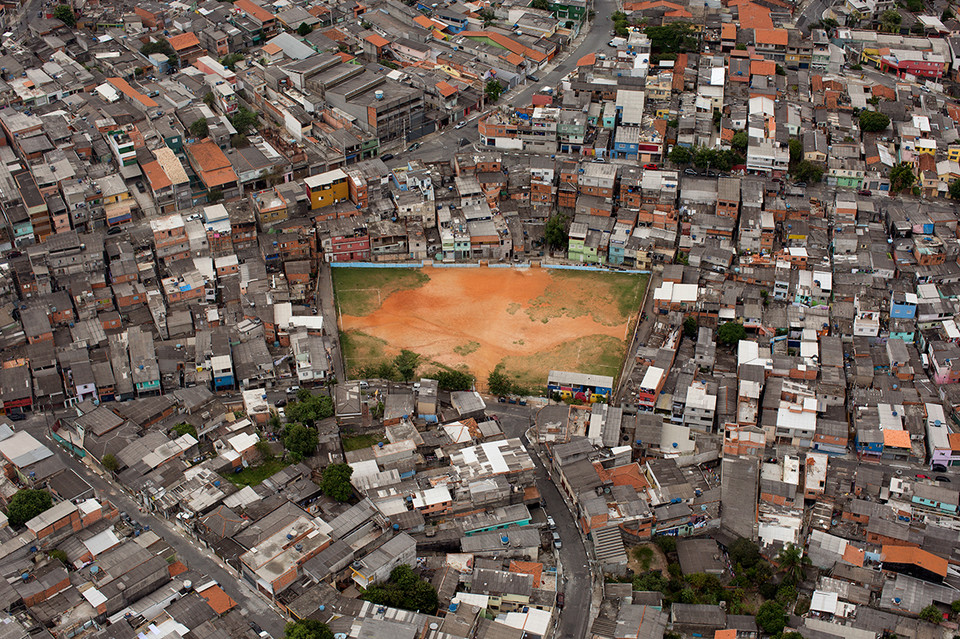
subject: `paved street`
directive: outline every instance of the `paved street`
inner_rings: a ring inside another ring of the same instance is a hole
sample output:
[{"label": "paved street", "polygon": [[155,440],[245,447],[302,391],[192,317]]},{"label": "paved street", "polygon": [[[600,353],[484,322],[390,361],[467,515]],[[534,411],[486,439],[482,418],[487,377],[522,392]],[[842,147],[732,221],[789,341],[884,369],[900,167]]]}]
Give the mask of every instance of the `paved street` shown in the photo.
[{"label": "paved street", "polygon": [[320,311],[326,327],[325,332],[329,335],[336,336],[337,342],[335,350],[331,355],[335,377],[339,383],[347,380],[339,336],[338,316],[336,312],[332,278],[332,268],[321,260],[319,267],[317,292],[319,299]]},{"label": "paved street", "polygon": [[[590,611],[593,588],[586,551],[574,518],[536,453],[530,449],[531,457],[536,465],[537,483],[546,512],[554,518],[562,543],[560,557],[565,584],[562,589],[565,595],[565,607],[561,612],[557,638],[562,639],[581,639],[586,636],[591,618]],[[497,415],[507,437],[519,437],[530,448],[524,434],[531,425],[537,409],[533,406],[523,406],[497,403],[495,397],[485,397],[489,412]]]},{"label": "paved street", "polygon": [[[588,24],[588,29],[574,45],[572,49],[561,53],[558,62],[552,63],[543,69],[534,73],[540,80],[537,82],[528,81],[500,97],[498,105],[529,106],[533,94],[544,86],[556,86],[561,78],[574,69],[578,60],[587,54],[600,52],[606,50],[606,43],[611,39],[610,32],[613,26],[609,18],[618,8],[617,0],[596,0],[595,7],[596,15],[594,21]],[[397,151],[393,159],[386,163],[391,168],[405,164],[410,159],[421,159],[425,161],[435,161],[443,159],[449,159],[456,149],[465,147],[480,140],[476,121],[483,114],[475,113],[466,118],[467,126],[461,129],[450,126],[439,132],[431,134],[420,140],[421,148],[413,152]],[[461,145],[464,139],[467,143]]]},{"label": "paved street", "polygon": [[[212,558],[212,552],[202,548],[194,539],[183,536],[172,523],[149,514],[138,512],[138,504],[112,482],[94,473],[86,464],[70,455],[47,436],[46,415],[37,415],[17,424],[17,429],[27,431],[50,448],[58,457],[64,465],[78,473],[104,498],[110,501],[121,511],[125,511],[142,524],[147,525],[174,548],[180,561],[190,568],[200,571],[217,581],[228,595],[240,605],[251,620],[255,621],[274,638],[282,637],[286,620],[271,608],[269,604],[233,573]],[[56,417],[49,413],[51,424]]]}]

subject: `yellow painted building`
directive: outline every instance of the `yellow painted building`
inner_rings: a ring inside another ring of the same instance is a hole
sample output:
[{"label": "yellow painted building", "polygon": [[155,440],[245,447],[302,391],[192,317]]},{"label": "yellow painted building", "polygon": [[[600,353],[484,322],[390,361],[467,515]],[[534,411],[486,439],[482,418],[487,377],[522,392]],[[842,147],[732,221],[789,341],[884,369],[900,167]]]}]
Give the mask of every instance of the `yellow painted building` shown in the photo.
[{"label": "yellow painted building", "polygon": [[947,150],[947,159],[954,162],[960,162],[960,145],[950,145]]},{"label": "yellow painted building", "polygon": [[345,172],[340,169],[336,169],[308,177],[304,181],[312,209],[322,208],[348,199],[349,195],[348,177]]}]

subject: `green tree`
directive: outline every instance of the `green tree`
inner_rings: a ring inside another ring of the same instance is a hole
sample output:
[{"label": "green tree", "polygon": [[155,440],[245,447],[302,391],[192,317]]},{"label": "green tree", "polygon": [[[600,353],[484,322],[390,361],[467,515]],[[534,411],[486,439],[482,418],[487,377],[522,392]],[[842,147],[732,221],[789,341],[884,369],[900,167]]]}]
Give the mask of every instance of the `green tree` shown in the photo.
[{"label": "green tree", "polygon": [[323,493],[328,496],[340,502],[345,502],[349,500],[353,493],[353,489],[350,479],[354,469],[348,464],[342,463],[340,464],[330,464],[323,469],[320,486]]},{"label": "green tree", "polygon": [[284,635],[285,639],[333,639],[334,635],[328,626],[324,623],[311,619],[302,619],[296,622],[287,623],[285,628]]},{"label": "green tree", "polygon": [[951,604],[951,611],[955,614],[960,614],[960,599],[956,600],[954,600]]},{"label": "green tree", "polygon": [[318,436],[317,432],[313,427],[298,423],[288,424],[284,430],[283,441],[284,448],[289,452],[292,459],[297,462],[310,455],[315,451],[318,444]]},{"label": "green tree", "polygon": [[924,9],[924,4],[922,0],[906,0],[907,7],[909,11],[915,13],[922,12]]},{"label": "green tree", "polygon": [[59,561],[66,566],[70,566],[68,557],[65,551],[56,548],[47,552],[48,557]]},{"label": "green tree", "polygon": [[819,164],[805,160],[803,160],[794,167],[793,174],[797,181],[809,183],[819,183],[824,172],[824,167]]},{"label": "green tree", "polygon": [[310,34],[314,30],[313,26],[305,22],[301,22],[297,29],[298,36],[304,37]]},{"label": "green tree", "polygon": [[483,26],[487,27],[495,23],[497,19],[496,15],[493,11],[488,9],[485,9],[478,12],[478,16],[483,20]]},{"label": "green tree", "polygon": [[804,151],[802,142],[799,139],[791,138],[788,143],[791,163],[799,163],[803,158]]},{"label": "green tree", "polygon": [[212,109],[214,105],[215,101],[215,97],[213,93],[208,91],[208,92],[204,94],[202,100],[208,107]]},{"label": "green tree", "polygon": [[156,39],[142,45],[139,52],[145,56],[147,56],[158,53],[166,55],[175,55],[176,52],[166,39],[158,36]]},{"label": "green tree", "polygon": [[905,162],[901,162],[894,165],[891,169],[889,174],[890,186],[891,192],[894,194],[909,190],[913,187],[916,179],[910,164]]},{"label": "green tree", "polygon": [[238,53],[232,53],[225,56],[220,59],[220,63],[225,67],[231,70],[235,71],[236,65],[239,61],[243,60],[244,56],[242,53],[236,52]]},{"label": "green tree", "polygon": [[720,326],[718,330],[718,340],[721,342],[730,346],[736,346],[739,341],[745,338],[746,332],[742,324],[732,321],[728,321]]},{"label": "green tree", "polygon": [[437,610],[439,603],[438,597],[435,589],[429,582],[421,579],[408,564],[403,564],[393,569],[387,582],[372,585],[362,594],[363,599],[377,604],[421,612],[427,614],[432,614]]},{"label": "green tree", "polygon": [[413,379],[420,362],[420,355],[412,351],[403,348],[400,353],[395,357],[394,364],[404,382],[408,382]]},{"label": "green tree", "polygon": [[186,434],[190,434],[192,436],[196,439],[198,438],[197,432],[195,426],[189,423],[185,422],[181,422],[174,426],[172,430],[178,435],[176,436],[182,436]]},{"label": "green tree", "polygon": [[487,381],[488,391],[495,395],[507,395],[511,393],[513,389],[513,384],[511,379],[504,373],[502,364],[499,364],[489,373]]},{"label": "green tree", "polygon": [[71,6],[62,4],[54,8],[53,17],[62,21],[67,26],[72,28],[76,26],[76,16]]},{"label": "green tree", "polygon": [[746,131],[737,131],[733,136],[731,143],[732,148],[741,153],[746,153],[749,140],[749,137]]},{"label": "green tree", "polygon": [[720,108],[715,108],[713,112],[713,119],[714,127],[718,130],[720,130],[722,121],[722,114]]},{"label": "green tree", "polygon": [[786,613],[783,605],[776,601],[771,600],[763,603],[760,607],[756,615],[756,621],[758,625],[765,633],[770,634],[780,633],[786,625],[787,619]]},{"label": "green tree", "polygon": [[781,65],[777,64],[775,68],[775,71],[777,75],[782,76],[786,76],[786,71]]},{"label": "green tree", "polygon": [[461,391],[470,390],[473,386],[475,379],[469,372],[458,370],[439,370],[432,373],[430,377],[437,380],[440,389],[448,391]]},{"label": "green tree", "polygon": [[325,395],[315,395],[306,389],[299,389],[297,396],[297,400],[288,404],[285,413],[289,421],[298,422],[313,426],[316,422],[333,416],[335,412],[332,399]]},{"label": "green tree", "polygon": [[762,557],[756,544],[750,540],[745,538],[738,538],[728,549],[728,553],[731,563],[735,566],[738,564],[746,569],[752,568],[762,561]]},{"label": "green tree", "polygon": [[668,120],[667,125],[670,128],[677,129],[679,126],[679,119],[675,118],[673,119]]},{"label": "green tree", "polygon": [[696,338],[698,334],[698,323],[696,318],[692,316],[688,316],[684,321],[683,327],[683,331],[684,335],[690,338]]},{"label": "green tree", "polygon": [[683,165],[688,164],[691,160],[691,154],[688,148],[679,144],[675,144],[670,152],[668,156],[670,161],[677,165]]},{"label": "green tree", "polygon": [[960,199],[960,178],[950,183],[949,187],[949,191],[951,198],[956,199]]},{"label": "green tree", "polygon": [[549,11],[551,6],[550,0],[533,0],[530,5],[532,8],[542,10]]},{"label": "green tree", "polygon": [[937,606],[931,604],[922,609],[918,615],[920,619],[936,624],[940,624],[943,620],[943,614]]},{"label": "green tree", "polygon": [[867,110],[863,110],[859,113],[858,120],[860,129],[864,132],[877,132],[885,130],[890,123],[889,117],[884,114],[877,111]]},{"label": "green tree", "polygon": [[502,94],[504,89],[503,85],[501,84],[499,80],[488,80],[484,90],[487,100],[493,103],[497,102]]},{"label": "green tree", "polygon": [[101,461],[102,465],[110,472],[115,472],[119,466],[119,464],[114,454],[110,453],[106,453],[103,457]]},{"label": "green tree", "polygon": [[810,559],[803,552],[803,548],[791,543],[783,547],[778,554],[776,562],[779,567],[780,571],[784,573],[785,583],[793,584],[797,584],[801,582],[805,575],[805,567],[810,564]]},{"label": "green tree", "polygon": [[253,129],[258,125],[258,114],[242,106],[230,117],[231,123],[239,135],[244,135]]},{"label": "green tree", "polygon": [[672,536],[661,535],[656,537],[654,541],[660,549],[666,556],[676,551],[676,538]]},{"label": "green tree", "polygon": [[45,511],[53,506],[51,494],[45,490],[29,489],[21,489],[14,494],[9,503],[7,515],[10,526],[18,527]]},{"label": "green tree", "polygon": [[892,33],[899,32],[902,20],[902,17],[898,11],[891,9],[883,12],[880,18],[880,30],[886,32]]},{"label": "green tree", "polygon": [[651,48],[654,53],[680,53],[697,50],[699,46],[699,41],[692,25],[684,22],[674,22],[660,26],[647,26],[645,32],[651,43]]},{"label": "green tree", "polygon": [[552,249],[566,249],[568,242],[568,219],[566,215],[560,213],[556,213],[549,218],[545,225],[544,238],[548,246]]},{"label": "green tree", "polygon": [[953,18],[953,14],[949,6],[944,9],[941,15],[940,21],[945,22]]}]

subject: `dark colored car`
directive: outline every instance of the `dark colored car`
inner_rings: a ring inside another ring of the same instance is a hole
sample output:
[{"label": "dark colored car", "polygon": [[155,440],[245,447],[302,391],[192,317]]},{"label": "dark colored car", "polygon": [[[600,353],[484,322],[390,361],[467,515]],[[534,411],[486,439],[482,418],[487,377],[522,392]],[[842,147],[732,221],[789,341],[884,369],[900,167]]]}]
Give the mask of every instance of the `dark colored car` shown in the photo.
[{"label": "dark colored car", "polygon": [[935,478],[937,482],[951,483],[950,479],[948,477],[941,475],[937,475]]},{"label": "dark colored car", "polygon": [[538,76],[531,74],[530,74],[526,76],[528,80],[532,81],[533,82],[539,82],[540,78]]},{"label": "dark colored car", "polygon": [[873,193],[869,190],[865,189],[860,189],[859,191],[858,189],[858,194],[862,196],[871,196],[872,194]]},{"label": "dark colored car", "polygon": [[947,471],[947,467],[941,464],[933,464],[931,468],[935,472],[945,472]]},{"label": "dark colored car", "polygon": [[382,161],[388,161],[392,159],[393,159],[394,155],[391,153],[386,153],[381,156]]},{"label": "dark colored car", "polygon": [[8,418],[12,421],[22,421],[26,419],[26,415],[22,413],[11,413]]},{"label": "dark colored car", "polygon": [[117,235],[123,232],[123,229],[120,227],[111,227],[107,232],[108,235]]},{"label": "dark colored car", "polygon": [[275,402],[275,406],[278,407],[285,407],[287,404],[287,400],[283,398],[281,398]]}]

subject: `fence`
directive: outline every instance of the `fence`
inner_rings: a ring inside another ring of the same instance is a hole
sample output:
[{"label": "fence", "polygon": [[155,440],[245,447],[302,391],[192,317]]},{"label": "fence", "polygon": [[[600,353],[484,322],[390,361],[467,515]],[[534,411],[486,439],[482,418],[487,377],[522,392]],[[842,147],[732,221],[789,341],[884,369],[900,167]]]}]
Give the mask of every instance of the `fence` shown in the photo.
[{"label": "fence", "polygon": [[[438,268],[478,268],[485,266],[492,268],[505,268],[530,269],[532,265],[528,262],[510,263],[496,263],[482,264],[474,262],[454,263],[430,262],[426,263],[422,262],[332,262],[328,264],[333,268],[375,268],[384,269],[395,268],[418,269],[427,266]],[[648,275],[652,272],[648,270],[622,269],[623,268],[614,269],[595,266],[541,263],[542,267],[548,269],[581,271],[607,273],[641,274]]]}]

